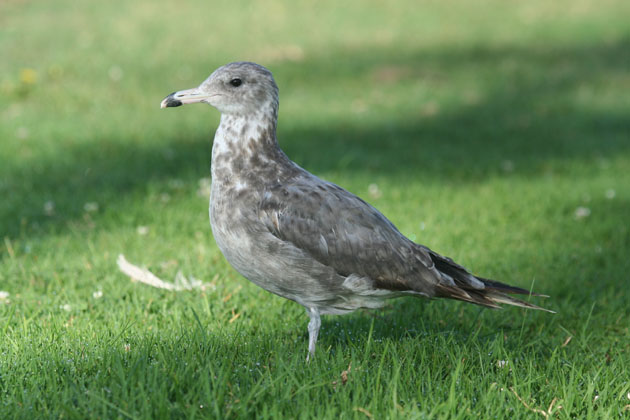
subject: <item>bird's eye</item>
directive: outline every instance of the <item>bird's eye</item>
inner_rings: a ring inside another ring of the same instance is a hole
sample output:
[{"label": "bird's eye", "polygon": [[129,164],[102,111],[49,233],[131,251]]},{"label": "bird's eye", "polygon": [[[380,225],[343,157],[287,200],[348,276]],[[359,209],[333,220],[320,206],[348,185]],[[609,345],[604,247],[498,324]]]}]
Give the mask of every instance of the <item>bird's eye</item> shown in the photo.
[{"label": "bird's eye", "polygon": [[241,85],[242,84],[242,80],[239,78],[235,78],[231,80],[230,83],[232,86],[237,87]]}]

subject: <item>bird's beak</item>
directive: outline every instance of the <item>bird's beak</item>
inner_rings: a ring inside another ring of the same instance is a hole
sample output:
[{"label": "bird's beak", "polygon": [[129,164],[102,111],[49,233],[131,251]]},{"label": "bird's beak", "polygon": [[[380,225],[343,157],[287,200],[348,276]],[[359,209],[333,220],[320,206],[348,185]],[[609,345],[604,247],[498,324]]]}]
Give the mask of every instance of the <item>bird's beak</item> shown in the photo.
[{"label": "bird's beak", "polygon": [[210,97],[212,95],[208,95],[200,91],[199,88],[193,88],[191,89],[183,90],[175,92],[167,96],[161,103],[161,108],[172,107],[177,107],[186,104],[202,102]]}]

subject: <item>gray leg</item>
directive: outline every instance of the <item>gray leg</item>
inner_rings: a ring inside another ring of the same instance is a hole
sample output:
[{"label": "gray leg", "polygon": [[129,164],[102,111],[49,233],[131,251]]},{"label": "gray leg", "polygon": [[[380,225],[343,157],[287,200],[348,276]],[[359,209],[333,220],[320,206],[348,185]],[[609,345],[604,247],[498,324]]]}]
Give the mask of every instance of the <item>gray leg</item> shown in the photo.
[{"label": "gray leg", "polygon": [[310,321],[308,325],[309,337],[309,347],[308,349],[309,353],[307,356],[307,363],[315,354],[315,348],[321,323],[320,314],[318,308],[307,308],[307,311],[310,317]]}]

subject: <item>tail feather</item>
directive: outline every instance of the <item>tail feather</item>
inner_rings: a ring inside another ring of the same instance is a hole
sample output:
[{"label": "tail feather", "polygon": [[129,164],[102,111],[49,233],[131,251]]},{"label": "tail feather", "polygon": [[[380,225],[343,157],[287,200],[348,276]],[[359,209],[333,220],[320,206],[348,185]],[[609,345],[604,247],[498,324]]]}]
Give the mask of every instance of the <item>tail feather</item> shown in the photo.
[{"label": "tail feather", "polygon": [[508,295],[491,286],[483,290],[475,289],[471,290],[449,285],[439,284],[436,287],[436,297],[448,298],[467,302],[491,308],[498,309],[503,308],[498,304],[506,304],[531,309],[540,310],[552,313],[556,312]]},{"label": "tail feather", "polygon": [[517,294],[544,297],[549,296],[533,293],[524,289],[481,277],[476,277],[471,274],[463,267],[449,259],[431,251],[429,252],[437,270],[444,275],[445,282],[436,285],[436,297],[441,297],[464,301],[492,308],[501,308],[500,304],[505,304],[554,313],[556,312],[538,306],[528,302],[509,296],[508,294]]},{"label": "tail feather", "polygon": [[515,294],[519,294],[528,295],[539,297],[550,297],[547,295],[536,293],[517,287],[506,284],[496,281],[480,277],[475,276],[478,280],[482,281],[487,288],[494,289],[498,291]]},{"label": "tail feather", "polygon": [[487,297],[493,302],[497,303],[501,303],[525,308],[545,311],[551,313],[556,313],[556,312],[533,304],[510,296],[503,293],[497,292],[491,293]]},{"label": "tail feather", "polygon": [[468,293],[468,291],[455,286],[456,287],[440,284],[436,286],[436,297],[448,298],[467,302],[479,305],[496,309],[502,308],[492,300],[483,294],[477,291]]}]

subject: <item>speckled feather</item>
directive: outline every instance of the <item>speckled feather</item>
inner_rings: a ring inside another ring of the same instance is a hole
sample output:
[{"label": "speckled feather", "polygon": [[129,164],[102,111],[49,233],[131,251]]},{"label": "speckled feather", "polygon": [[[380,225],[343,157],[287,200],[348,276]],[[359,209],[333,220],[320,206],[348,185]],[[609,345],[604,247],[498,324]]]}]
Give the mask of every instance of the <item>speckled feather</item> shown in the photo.
[{"label": "speckled feather", "polygon": [[173,93],[162,102],[163,107],[178,106],[183,103],[206,102],[218,108],[223,115],[213,143],[210,218],[215,240],[230,264],[244,276],[266,290],[297,302],[306,307],[311,319],[309,326],[309,354],[313,354],[319,328],[319,314],[340,314],[360,308],[375,308],[381,306],[386,298],[408,295],[451,298],[495,308],[502,303],[537,309],[543,308],[511,297],[505,293],[529,294],[526,290],[471,275],[465,268],[423,246],[410,241],[379,211],[355,195],[304,170],[290,160],[279,147],[276,138],[278,106],[278,89],[269,70],[254,63],[240,62],[229,64],[218,69],[198,88]]}]

